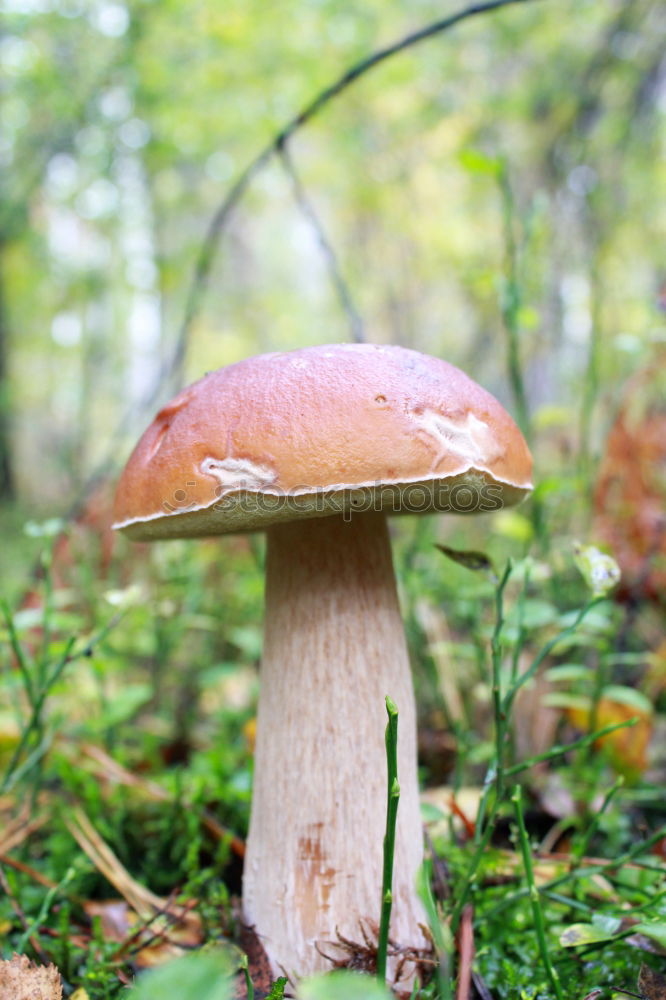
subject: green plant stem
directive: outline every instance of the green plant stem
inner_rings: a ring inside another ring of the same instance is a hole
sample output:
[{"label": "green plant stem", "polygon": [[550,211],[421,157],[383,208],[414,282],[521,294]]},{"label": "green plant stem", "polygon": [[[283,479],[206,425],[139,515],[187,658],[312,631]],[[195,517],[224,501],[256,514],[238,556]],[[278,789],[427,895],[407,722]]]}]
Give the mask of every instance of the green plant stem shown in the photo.
[{"label": "green plant stem", "polygon": [[254,988],[252,980],[249,972],[248,957],[245,953],[241,959],[240,965],[244,975],[246,988],[246,994],[247,1000],[254,1000]]},{"label": "green plant stem", "polygon": [[[512,571],[512,565],[509,561],[498,584],[495,597],[496,617],[491,644],[495,755],[486,775],[483,793],[477,814],[475,828],[475,848],[451,916],[451,931],[455,933],[472,890],[472,885],[485,851],[490,842],[505,791],[507,777],[512,777],[537,763],[583,745],[608,733],[609,727],[587,736],[569,745],[560,746],[507,769],[504,762],[507,726],[515,696],[522,685],[534,675],[554,647],[564,638],[573,633],[587,614],[601,600],[596,598],[588,602],[579,612],[574,621],[543,646],[526,672],[518,676],[512,666],[511,684],[506,694],[502,695],[501,678],[503,651],[501,638],[504,625],[504,592]],[[616,728],[634,724],[634,719],[612,726]]]},{"label": "green plant stem", "polygon": [[[500,803],[504,793],[504,754],[507,713],[504,709],[501,686],[502,647],[501,636],[504,625],[504,592],[512,570],[512,564],[509,560],[497,586],[495,596],[496,618],[491,643],[492,685],[494,716],[495,754],[494,759],[486,774],[483,794],[477,814],[474,835],[476,846],[451,917],[451,932],[455,934],[471,891],[475,876],[493,832]],[[489,803],[494,790],[494,797],[489,809]]]},{"label": "green plant stem", "polygon": [[37,657],[38,679],[38,687],[45,687],[49,661],[49,651],[52,633],[54,605],[54,593],[52,569],[53,563],[54,539],[51,538],[47,547],[42,554],[44,604],[43,608],[42,625],[41,652]]},{"label": "green plant stem", "polygon": [[419,895],[423,902],[438,959],[436,972],[437,984],[439,991],[438,1000],[452,1000],[452,988],[450,972],[451,966],[451,958],[454,948],[453,935],[449,924],[443,920],[432,893],[432,861],[426,860],[420,870],[418,876],[418,887]]},{"label": "green plant stem", "polygon": [[492,811],[487,823],[483,834],[477,845],[465,876],[464,882],[451,916],[451,931],[455,935],[465,905],[469,897],[477,870],[490,841],[494,829],[498,803],[494,803]]},{"label": "green plant stem", "polygon": [[[576,864],[580,862],[587,852],[591,840],[599,824],[601,818],[614,797],[624,784],[624,777],[620,775],[605,796],[601,806],[595,813],[584,834],[579,843],[572,848],[572,856]],[[633,719],[630,723],[634,724],[639,720]]]},{"label": "green plant stem", "polygon": [[501,678],[502,652],[501,635],[504,624],[504,592],[512,570],[512,562],[509,560],[497,585],[495,595],[496,618],[491,643],[492,694],[493,698],[495,753],[493,760],[487,771],[484,783],[484,790],[477,812],[474,837],[477,844],[482,840],[488,806],[493,790],[496,792],[487,822],[492,822],[494,814],[503,794],[504,782],[503,760],[506,735],[506,716],[502,704]]},{"label": "green plant stem", "polygon": [[588,727],[591,731],[598,727],[599,708],[603,695],[604,689],[608,685],[610,670],[605,657],[601,656],[594,672],[594,681],[589,716]]},{"label": "green plant stem", "polygon": [[[488,804],[492,797],[495,787],[495,767],[494,762],[488,769],[485,776],[482,794],[477,811],[474,828],[474,841],[477,845],[481,840],[485,831],[486,819],[486,813],[488,809]],[[490,811],[488,823],[492,820],[497,802],[495,797]]]},{"label": "green plant stem", "polygon": [[7,603],[4,599],[0,602],[0,608],[8,632],[10,644],[19,670],[29,704],[33,707],[35,698],[33,684],[28,661],[18,637],[13,619]]},{"label": "green plant stem", "polygon": [[530,582],[530,573],[529,566],[525,567],[523,583],[518,597],[517,608],[517,636],[511,660],[510,684],[513,685],[517,680],[519,675],[520,656],[527,639],[527,631],[524,624],[525,618],[525,608]]},{"label": "green plant stem", "polygon": [[57,896],[72,880],[76,874],[76,869],[72,865],[66,872],[62,880],[48,891],[44,898],[38,914],[30,924],[26,927],[22,936],[14,948],[19,955],[23,953],[28,942],[32,936],[38,932],[39,928],[44,922],[54,900]]},{"label": "green plant stem", "polygon": [[377,977],[383,984],[386,980],[386,973],[389,929],[392,906],[392,880],[395,845],[395,834],[400,792],[397,770],[398,709],[390,697],[385,697],[388,720],[385,732],[385,738],[387,765],[387,808],[386,831],[384,839],[381,911],[378,936],[377,955]]},{"label": "green plant stem", "polygon": [[502,315],[507,337],[507,369],[515,403],[518,423],[529,443],[531,437],[531,428],[520,354],[520,324],[519,317],[522,304],[522,292],[518,243],[515,232],[516,208],[506,163],[502,162],[497,174],[502,203],[505,250],[505,268],[503,293],[501,299]]},{"label": "green plant stem", "polygon": [[537,938],[543,964],[552,988],[558,1000],[564,1000],[559,976],[551,961],[546,934],[544,919],[538,890],[535,883],[530,846],[523,815],[520,786],[516,785],[511,798],[514,806],[518,827],[520,843]]},{"label": "green plant stem", "polygon": [[[510,767],[504,771],[504,778],[511,778],[535,765],[552,759],[570,751],[579,749],[590,745],[599,739],[617,730],[637,725],[638,718],[634,717],[631,719],[608,725],[594,732],[588,734],[568,744],[557,745],[551,749]],[[618,789],[614,788],[613,793]]]},{"label": "green plant stem", "polygon": [[501,685],[501,672],[503,652],[501,638],[504,622],[504,591],[512,570],[512,564],[509,560],[496,590],[496,620],[491,642],[493,708],[494,712],[495,747],[495,778],[496,800],[498,805],[502,798],[504,789],[504,750],[505,746],[507,713],[503,705]]},{"label": "green plant stem", "polygon": [[[570,882],[600,874],[605,874],[614,871],[631,862],[642,854],[648,852],[651,847],[666,837],[666,823],[648,837],[618,857],[595,865],[588,865],[574,868],[552,879],[540,886],[538,891],[545,894]],[[506,908],[516,903],[529,894],[529,890],[520,890],[507,896],[485,914],[485,919],[489,920],[494,919]],[[663,872],[663,867],[637,863],[637,867],[646,868]]]},{"label": "green plant stem", "polygon": [[[19,762],[30,742],[33,733],[37,734],[38,749],[48,743],[43,732],[42,713],[49,694],[60,678],[65,668],[75,660],[92,655],[94,648],[115,626],[122,617],[122,613],[117,613],[80,650],[72,652],[77,638],[72,637],[68,640],[62,653],[49,675],[44,677],[37,689],[33,688],[30,703],[31,712],[0,783],[0,794],[4,793],[16,780],[15,773]],[[39,762],[44,755],[40,750],[34,757],[34,762]],[[24,766],[21,774],[27,773]]]},{"label": "green plant stem", "polygon": [[64,669],[71,659],[71,651],[76,639],[72,637],[68,642],[60,660],[56,665],[50,677],[44,683],[32,706],[31,714],[22,732],[21,737],[13,753],[0,786],[0,794],[5,792],[20,759],[29,742],[34,730],[41,735],[42,727],[42,713],[46,699],[51,689],[60,677]]},{"label": "green plant stem", "polygon": [[553,892],[543,891],[543,895],[554,902],[568,909],[579,910],[587,915],[596,913],[595,907],[590,906],[579,900]]},{"label": "green plant stem", "polygon": [[520,688],[534,676],[543,662],[556,646],[564,639],[573,634],[593,607],[602,602],[605,597],[595,597],[589,601],[580,609],[573,622],[561,631],[545,644],[530,665],[527,671],[520,675],[504,697],[502,707],[504,715],[508,716],[515,698]]},{"label": "green plant stem", "polygon": [[11,763],[3,780],[2,789],[3,794],[9,793],[15,786],[41,762],[50,749],[53,743],[53,736],[50,734],[45,734],[29,755],[25,759],[19,766],[17,757],[13,757]]}]

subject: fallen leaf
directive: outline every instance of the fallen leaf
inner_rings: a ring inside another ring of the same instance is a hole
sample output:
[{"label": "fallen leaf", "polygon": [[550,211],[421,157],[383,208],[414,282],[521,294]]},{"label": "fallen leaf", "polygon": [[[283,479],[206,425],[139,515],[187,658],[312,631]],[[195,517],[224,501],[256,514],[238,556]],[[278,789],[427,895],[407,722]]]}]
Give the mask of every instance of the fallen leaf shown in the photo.
[{"label": "fallen leaf", "polygon": [[666,977],[656,972],[646,965],[642,963],[638,977],[638,990],[645,996],[646,1000],[666,1000]]},{"label": "fallen leaf", "polygon": [[650,924],[644,923],[640,923],[635,926],[636,932],[644,935],[658,944],[662,948],[666,948],[666,923],[656,923]]},{"label": "fallen leaf", "polygon": [[599,700],[596,712],[596,719],[592,719],[591,703],[569,706],[566,710],[567,717],[574,726],[584,732],[588,732],[592,721],[597,729],[638,718],[637,723],[610,733],[595,742],[595,746],[603,747],[608,751],[611,762],[616,771],[633,781],[647,769],[647,749],[652,733],[652,714],[649,705],[639,705],[636,700],[630,705],[624,694],[621,701],[619,689],[613,689],[617,692],[611,696],[606,695]]},{"label": "fallen leaf", "polygon": [[442,544],[436,544],[436,546],[446,557],[470,570],[484,572],[494,584],[498,579],[492,562],[488,556],[481,552],[469,550],[456,550]]},{"label": "fallen leaf", "polygon": [[571,925],[561,934],[559,939],[560,943],[563,947],[578,947],[601,942],[613,940],[615,938],[617,931],[612,931],[590,924],[579,923]]},{"label": "fallen leaf", "polygon": [[137,922],[137,916],[129,907],[125,900],[114,899],[106,901],[93,900],[84,902],[83,907],[88,916],[99,918],[102,932],[104,939],[119,942],[123,941],[130,931],[132,925]]},{"label": "fallen leaf", "polygon": [[654,940],[641,933],[636,933],[624,938],[624,943],[634,948],[657,955],[666,956],[666,950]]},{"label": "fallen leaf", "polygon": [[453,798],[449,785],[442,787],[426,789],[421,795],[421,805],[425,813],[424,820],[428,824],[430,836],[436,836],[449,830],[449,823],[453,820],[456,829],[461,829],[469,833],[473,833],[473,819],[476,815],[483,790],[479,787],[464,787],[459,789]]}]

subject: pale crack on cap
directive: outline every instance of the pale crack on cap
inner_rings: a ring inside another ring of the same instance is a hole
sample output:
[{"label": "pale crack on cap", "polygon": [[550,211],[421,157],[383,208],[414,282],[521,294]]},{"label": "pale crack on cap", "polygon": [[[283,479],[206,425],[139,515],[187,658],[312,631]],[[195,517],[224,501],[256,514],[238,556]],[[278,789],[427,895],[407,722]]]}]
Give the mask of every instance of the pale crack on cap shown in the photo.
[{"label": "pale crack on cap", "polygon": [[430,470],[435,473],[439,465],[453,454],[458,456],[468,465],[485,467],[501,456],[503,450],[489,426],[469,411],[460,420],[448,417],[432,410],[426,410],[421,414],[413,416],[418,432],[424,437],[436,453]]},{"label": "pale crack on cap", "polygon": [[247,459],[229,457],[222,460],[209,457],[202,461],[200,468],[202,473],[216,478],[221,488],[218,492],[220,496],[241,490],[259,491],[268,487],[275,483],[277,476],[276,471],[264,465],[257,464]]}]

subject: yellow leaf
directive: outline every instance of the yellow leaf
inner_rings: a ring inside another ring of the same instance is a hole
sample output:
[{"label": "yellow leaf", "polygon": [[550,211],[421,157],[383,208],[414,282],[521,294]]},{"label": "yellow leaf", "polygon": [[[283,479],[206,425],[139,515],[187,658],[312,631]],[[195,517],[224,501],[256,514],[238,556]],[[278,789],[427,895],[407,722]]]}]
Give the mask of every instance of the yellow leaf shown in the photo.
[{"label": "yellow leaf", "polygon": [[[650,713],[634,705],[625,703],[603,696],[599,702],[594,722],[596,730],[638,717],[638,722],[633,726],[617,730],[597,740],[595,745],[604,747],[608,753],[614,769],[628,778],[635,779],[647,769],[647,749],[652,733],[652,722]],[[587,707],[572,706],[566,709],[567,717],[575,727],[585,732],[590,732],[591,713]]]},{"label": "yellow leaf", "polygon": [[256,737],[257,721],[255,716],[246,722],[243,727],[243,733],[249,749],[251,753],[254,753],[256,741]]}]

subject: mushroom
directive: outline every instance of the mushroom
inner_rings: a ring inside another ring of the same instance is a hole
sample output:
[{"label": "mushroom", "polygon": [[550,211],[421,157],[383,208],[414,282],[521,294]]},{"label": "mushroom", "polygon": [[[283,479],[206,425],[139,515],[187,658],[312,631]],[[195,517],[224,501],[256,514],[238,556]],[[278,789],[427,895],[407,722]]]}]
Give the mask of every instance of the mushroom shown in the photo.
[{"label": "mushroom", "polygon": [[243,913],[260,937],[275,974],[299,977],[345,961],[355,944],[375,932],[381,905],[382,846],[386,811],[385,696],[390,694],[400,711],[398,765],[401,790],[394,869],[389,979],[405,990],[418,974],[417,958],[428,946],[424,913],[414,885],[423,854],[416,762],[416,716],[409,661],[396,591],[386,514],[441,511],[476,514],[519,502],[531,490],[531,457],[519,429],[498,402],[464,373],[445,362],[398,346],[327,345],[254,357],[206,375],[163,408],[138,443],[120,479],[115,502],[115,527],[138,541],[265,530],[267,534],[265,621],[252,807],[243,881]]}]

